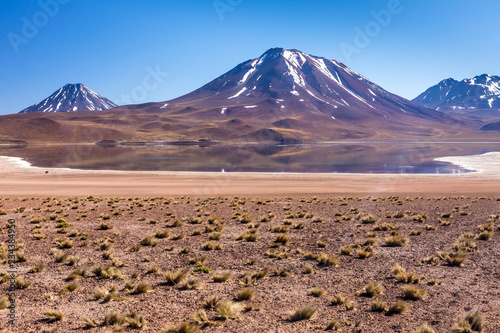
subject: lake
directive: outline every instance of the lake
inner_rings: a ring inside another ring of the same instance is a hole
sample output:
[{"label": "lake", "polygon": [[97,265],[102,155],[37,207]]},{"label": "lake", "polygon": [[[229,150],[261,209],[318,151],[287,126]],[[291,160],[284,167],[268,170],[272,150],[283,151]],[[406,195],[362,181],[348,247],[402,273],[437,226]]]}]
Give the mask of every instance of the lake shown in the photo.
[{"label": "lake", "polygon": [[24,147],[14,147],[4,146],[0,147],[0,155],[24,158],[34,166],[105,170],[164,171],[248,172],[331,173],[422,173],[439,174],[461,173],[469,171],[449,163],[433,161],[436,157],[479,154],[500,150],[498,143],[416,142],[397,143],[391,142],[339,142],[335,143],[292,145],[229,145],[195,146],[170,145],[127,147],[102,147],[95,145],[32,145]]}]

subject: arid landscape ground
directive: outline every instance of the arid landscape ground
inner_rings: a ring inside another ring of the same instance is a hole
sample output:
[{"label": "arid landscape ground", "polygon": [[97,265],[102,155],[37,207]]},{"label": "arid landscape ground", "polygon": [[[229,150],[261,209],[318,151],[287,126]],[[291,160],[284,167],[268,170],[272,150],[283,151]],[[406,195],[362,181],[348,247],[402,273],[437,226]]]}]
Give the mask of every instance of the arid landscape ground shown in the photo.
[{"label": "arid landscape ground", "polygon": [[[15,230],[16,252],[16,323],[14,328],[7,323],[8,307],[0,311],[5,331],[22,332],[109,332],[131,331],[154,332],[301,332],[332,330],[347,332],[447,332],[499,332],[500,280],[500,197],[498,193],[498,173],[492,163],[480,173],[441,176],[375,175],[236,175],[223,182],[205,174],[115,173],[79,171],[27,168],[3,161],[1,212],[2,294],[6,295],[10,286],[8,256],[9,230]],[[210,184],[222,194],[202,193]],[[462,160],[462,164],[478,165],[480,159]],[[4,296],[0,301],[2,308],[10,305]],[[433,330],[423,330],[425,322]],[[149,197],[145,189],[153,188]]]}]

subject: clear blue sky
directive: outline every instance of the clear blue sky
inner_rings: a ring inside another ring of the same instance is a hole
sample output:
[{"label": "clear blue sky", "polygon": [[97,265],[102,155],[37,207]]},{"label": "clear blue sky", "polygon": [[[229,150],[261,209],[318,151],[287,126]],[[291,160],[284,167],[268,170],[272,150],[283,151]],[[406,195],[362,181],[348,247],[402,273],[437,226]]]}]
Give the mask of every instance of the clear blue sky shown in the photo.
[{"label": "clear blue sky", "polygon": [[[498,20],[500,1],[494,0],[369,0],[197,0],[183,1],[155,0],[69,0],[13,1],[1,0],[0,8],[0,114],[15,113],[45,98],[66,83],[83,83],[100,94],[121,104],[128,101],[123,96],[130,96],[128,102],[138,103],[169,100],[194,90],[248,59],[257,57],[272,47],[296,48],[307,53],[341,61],[387,90],[411,99],[441,80],[450,77],[461,79],[485,73],[500,75]],[[377,21],[371,12],[391,12]],[[356,39],[359,31],[369,33],[368,40]],[[150,71],[159,71],[156,77],[148,76]]]}]

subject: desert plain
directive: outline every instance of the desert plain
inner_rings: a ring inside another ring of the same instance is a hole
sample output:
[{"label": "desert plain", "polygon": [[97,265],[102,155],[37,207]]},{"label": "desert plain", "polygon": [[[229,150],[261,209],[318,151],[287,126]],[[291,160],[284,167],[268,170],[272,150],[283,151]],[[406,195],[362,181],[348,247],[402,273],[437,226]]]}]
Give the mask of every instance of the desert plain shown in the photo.
[{"label": "desert plain", "polygon": [[[475,171],[471,173],[442,175],[340,174],[273,174],[94,171],[36,168],[18,159],[2,158],[0,164],[1,272],[1,294],[6,295],[12,283],[15,287],[15,310],[8,309],[11,301],[5,295],[0,299],[1,326],[8,332],[308,332],[330,330],[347,332],[498,332],[500,309],[500,172],[498,152],[478,156],[454,157],[444,159]],[[14,239],[16,262],[9,268],[8,239]],[[15,325],[7,323],[10,312],[15,314]],[[9,279],[12,270],[16,281]]]}]

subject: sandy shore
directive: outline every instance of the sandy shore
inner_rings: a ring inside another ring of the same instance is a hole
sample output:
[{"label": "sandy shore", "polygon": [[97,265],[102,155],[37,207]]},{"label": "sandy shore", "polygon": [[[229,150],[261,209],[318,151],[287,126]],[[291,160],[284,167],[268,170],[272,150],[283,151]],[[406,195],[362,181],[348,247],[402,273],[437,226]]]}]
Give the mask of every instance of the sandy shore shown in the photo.
[{"label": "sandy shore", "polygon": [[342,195],[346,194],[379,195],[395,194],[430,195],[500,195],[500,152],[472,156],[444,157],[437,160],[456,164],[476,172],[461,174],[430,174],[426,175],[416,174],[283,174],[261,173],[212,173],[190,172],[140,172],[118,171],[96,171],[32,167],[22,159],[10,157],[0,157],[0,190],[3,196],[23,196],[30,197],[53,196],[85,196],[89,195],[108,196],[173,196],[182,195],[205,196],[230,195],[261,195],[328,194]]}]

